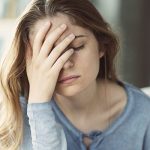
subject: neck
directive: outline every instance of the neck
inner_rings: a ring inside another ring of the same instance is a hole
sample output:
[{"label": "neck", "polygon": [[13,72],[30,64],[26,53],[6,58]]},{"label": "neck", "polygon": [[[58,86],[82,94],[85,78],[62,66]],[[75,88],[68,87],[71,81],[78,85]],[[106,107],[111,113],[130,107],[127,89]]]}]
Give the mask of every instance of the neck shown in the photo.
[{"label": "neck", "polygon": [[106,108],[105,95],[105,87],[104,83],[99,82],[95,81],[88,87],[81,92],[76,95],[69,97],[67,97],[57,94],[54,95],[54,98],[61,109],[65,114],[65,115],[77,117],[81,116],[86,117],[90,115],[91,116],[94,112],[94,114],[97,113],[97,110],[101,110],[105,108]]},{"label": "neck", "polygon": [[65,115],[77,128],[86,133],[88,133],[91,131],[98,130],[102,130],[106,129],[117,116],[121,113],[123,109],[126,104],[126,94],[124,90],[124,88],[113,82],[101,81],[100,81],[92,83],[88,88],[74,96],[70,97],[66,97],[58,94],[54,94],[54,98],[56,102],[62,111]]}]

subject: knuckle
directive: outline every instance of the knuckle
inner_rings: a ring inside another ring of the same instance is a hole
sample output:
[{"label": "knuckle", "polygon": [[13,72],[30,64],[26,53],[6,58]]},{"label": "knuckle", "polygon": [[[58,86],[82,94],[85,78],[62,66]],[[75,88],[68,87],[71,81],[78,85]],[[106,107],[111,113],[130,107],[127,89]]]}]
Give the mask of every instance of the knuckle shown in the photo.
[{"label": "knuckle", "polygon": [[39,69],[40,67],[39,63],[37,61],[35,62],[34,63],[34,67],[35,69]]}]

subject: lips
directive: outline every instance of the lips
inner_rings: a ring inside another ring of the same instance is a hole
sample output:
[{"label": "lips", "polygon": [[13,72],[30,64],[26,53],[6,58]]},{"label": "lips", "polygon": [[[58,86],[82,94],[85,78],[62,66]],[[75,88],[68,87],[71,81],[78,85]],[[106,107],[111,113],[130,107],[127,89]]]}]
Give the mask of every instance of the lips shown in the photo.
[{"label": "lips", "polygon": [[74,78],[78,78],[80,76],[76,75],[70,75],[72,76],[67,76],[60,79],[59,82],[63,82]]}]

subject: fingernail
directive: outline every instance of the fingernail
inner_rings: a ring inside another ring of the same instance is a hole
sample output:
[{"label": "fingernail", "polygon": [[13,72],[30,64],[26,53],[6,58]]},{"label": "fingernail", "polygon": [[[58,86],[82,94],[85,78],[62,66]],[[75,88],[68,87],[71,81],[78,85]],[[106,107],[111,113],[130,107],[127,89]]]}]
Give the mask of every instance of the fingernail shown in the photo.
[{"label": "fingernail", "polygon": [[69,35],[68,38],[73,39],[75,38],[75,35],[73,33]]},{"label": "fingernail", "polygon": [[49,20],[48,22],[45,23],[45,26],[51,25],[50,24]]},{"label": "fingernail", "polygon": [[73,47],[72,49],[71,47],[70,52],[73,53],[74,51]]},{"label": "fingernail", "polygon": [[65,29],[67,27],[66,24],[62,24],[60,27],[61,29]]}]

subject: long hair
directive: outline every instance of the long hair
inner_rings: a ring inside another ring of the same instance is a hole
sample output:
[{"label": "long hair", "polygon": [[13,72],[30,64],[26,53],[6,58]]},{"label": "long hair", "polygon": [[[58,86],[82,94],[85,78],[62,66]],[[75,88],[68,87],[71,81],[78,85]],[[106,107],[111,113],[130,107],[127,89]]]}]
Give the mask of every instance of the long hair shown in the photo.
[{"label": "long hair", "polygon": [[27,46],[29,42],[29,34],[30,30],[37,21],[46,17],[54,17],[57,13],[61,13],[68,16],[73,24],[75,24],[90,30],[95,36],[97,40],[100,45],[101,49],[105,54],[101,59],[100,68],[101,68],[97,77],[101,79],[104,78],[115,81],[117,79],[115,71],[114,63],[114,59],[116,55],[118,47],[118,42],[116,37],[111,30],[109,24],[105,21],[97,10],[90,1],[86,0],[32,0],[30,4],[27,7],[25,11],[21,16],[18,23],[14,37],[12,42],[11,47],[1,63],[0,70],[0,89],[1,93],[0,106],[0,113],[3,115],[0,115],[0,148],[10,150],[17,150],[21,144],[23,132],[23,121],[22,112],[19,100],[20,95],[23,95],[27,100],[29,93],[29,84],[26,72],[26,66],[25,57]]}]

